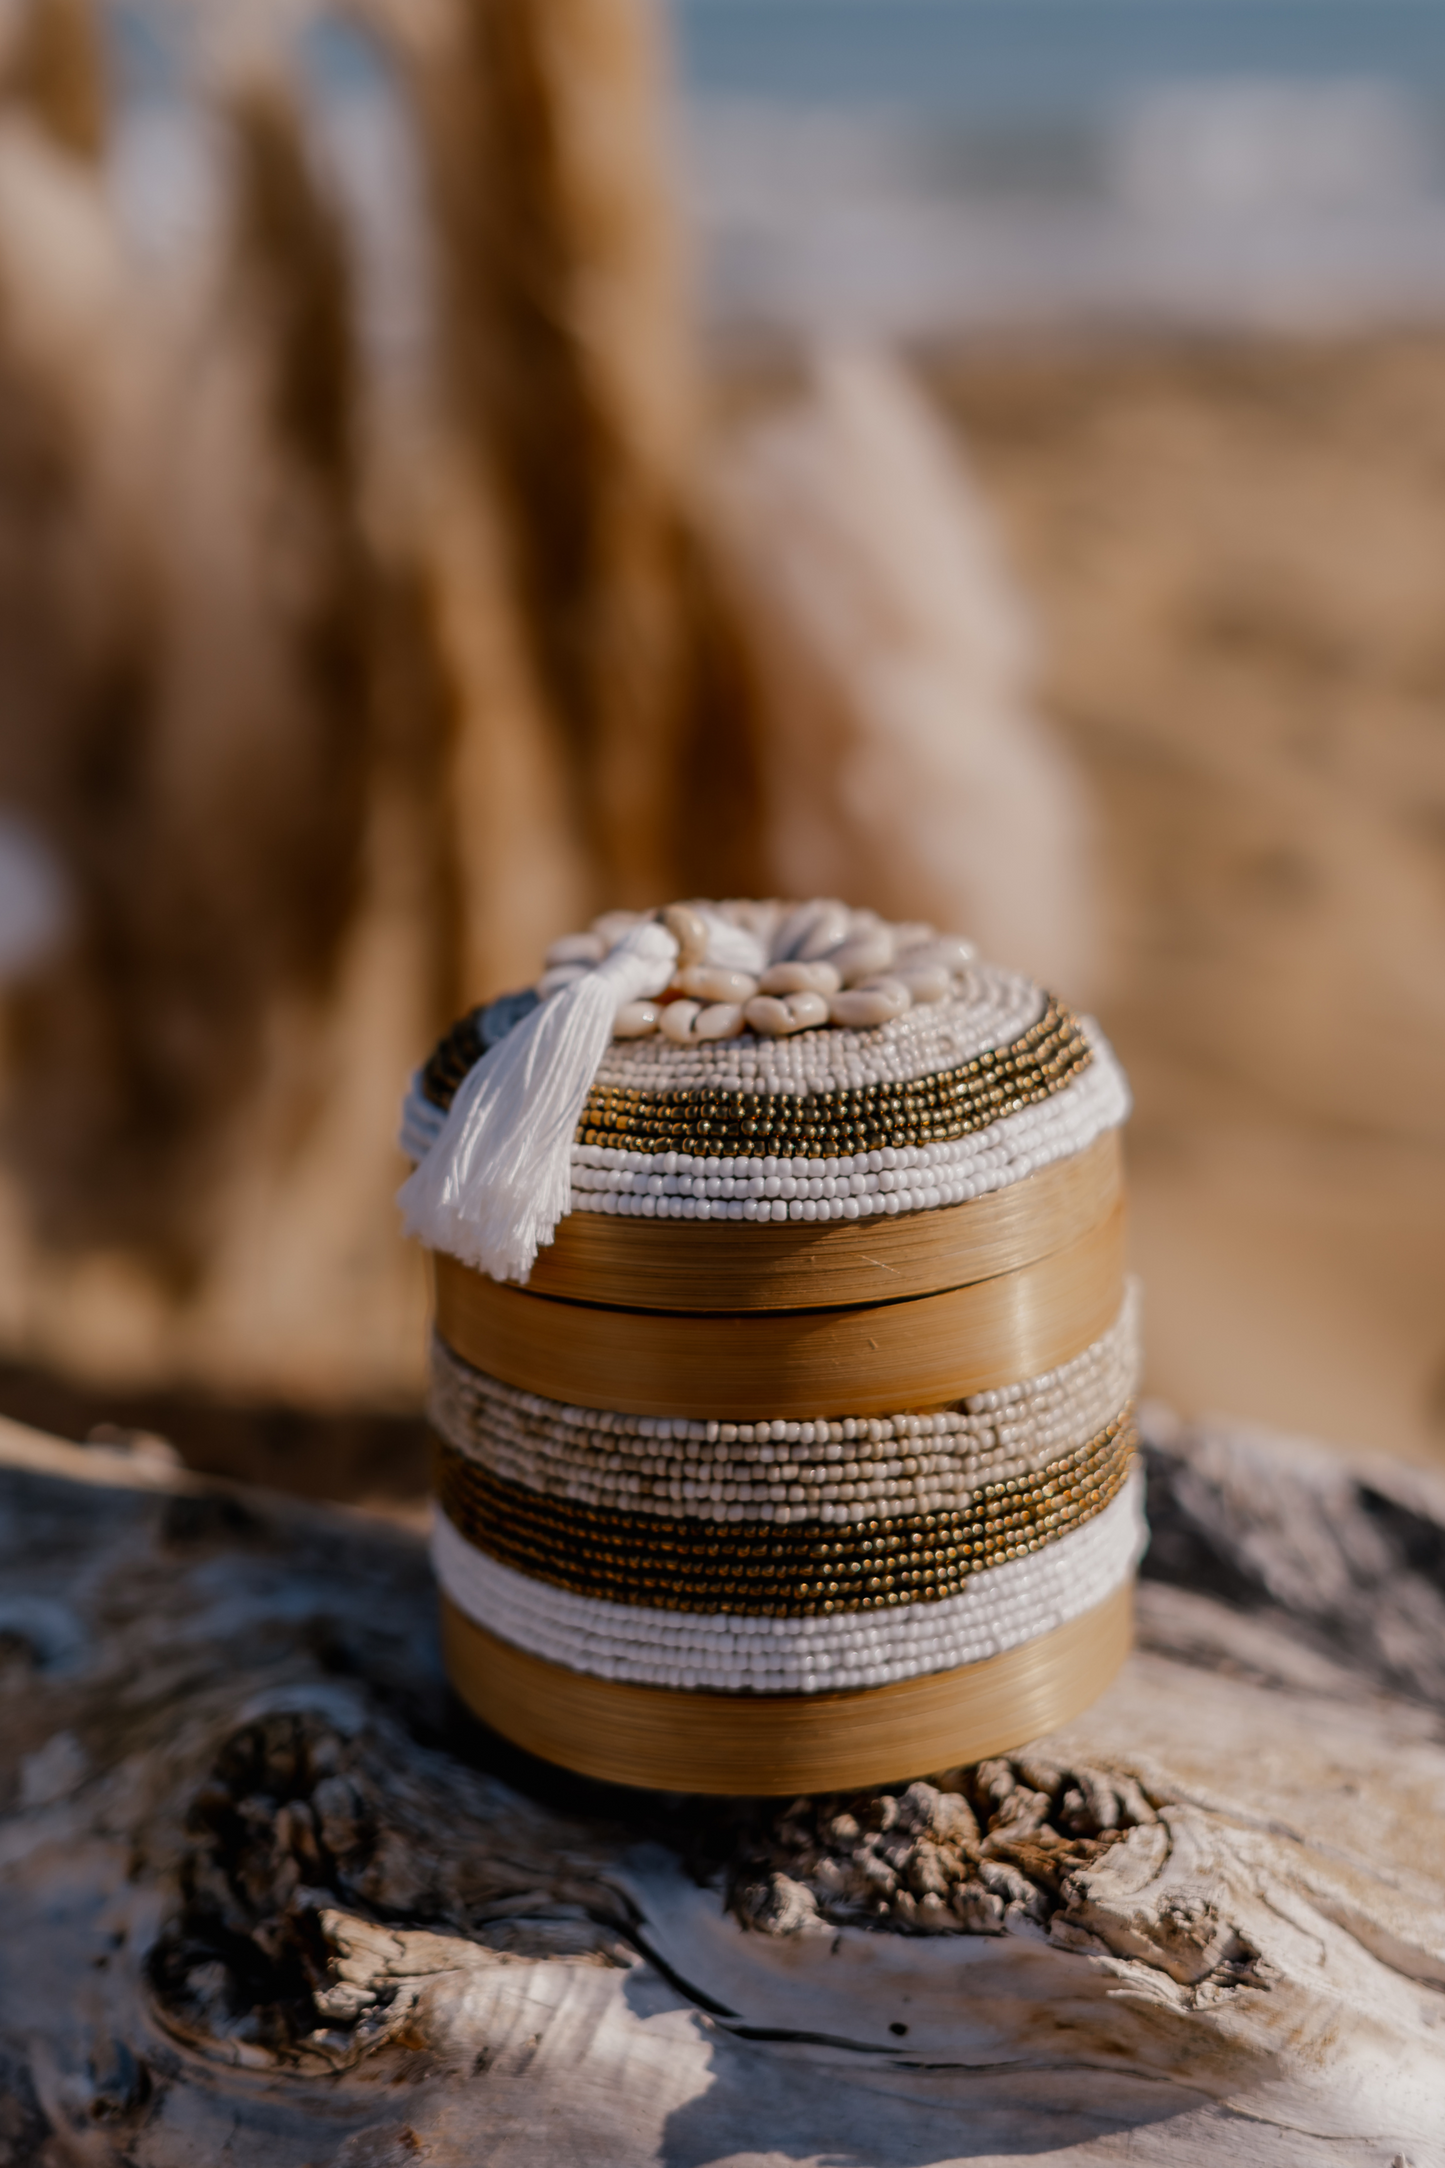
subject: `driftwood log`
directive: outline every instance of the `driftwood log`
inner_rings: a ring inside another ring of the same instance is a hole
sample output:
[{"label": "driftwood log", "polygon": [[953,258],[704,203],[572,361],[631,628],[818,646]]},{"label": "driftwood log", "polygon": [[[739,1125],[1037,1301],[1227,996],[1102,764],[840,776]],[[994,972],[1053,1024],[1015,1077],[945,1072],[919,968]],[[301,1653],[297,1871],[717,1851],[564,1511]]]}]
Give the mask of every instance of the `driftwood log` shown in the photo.
[{"label": "driftwood log", "polygon": [[1146,1428],[1154,1538],[1141,1591],[1138,1650],[1117,1684],[1080,1723],[1018,1755],[885,1794],[739,1805],[610,1793],[528,1763],[460,1715],[439,1674],[432,1591],[420,1529],[204,1481],[117,1451],[68,1447],[9,1426],[0,1452],[0,2163],[359,2167],[411,2162],[538,2168],[856,2163],[891,2168],[1031,2159],[1054,2163],[1431,2165],[1445,2161],[1445,1493],[1431,1478],[1220,1430],[1180,1431],[1158,1416]]}]

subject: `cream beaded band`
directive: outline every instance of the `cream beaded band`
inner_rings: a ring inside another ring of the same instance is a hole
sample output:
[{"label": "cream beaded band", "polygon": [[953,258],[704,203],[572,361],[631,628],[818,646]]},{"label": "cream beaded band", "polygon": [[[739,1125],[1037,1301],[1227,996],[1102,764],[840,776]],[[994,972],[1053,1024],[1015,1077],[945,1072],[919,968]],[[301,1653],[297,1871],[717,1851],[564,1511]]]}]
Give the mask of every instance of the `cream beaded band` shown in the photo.
[{"label": "cream beaded band", "polygon": [[842,1419],[734,1421],[651,1418],[570,1405],[509,1387],[460,1360],[438,1337],[433,1343],[430,1418],[439,1438],[499,1479],[542,1495],[614,1512],[696,1517],[709,1523],[838,1524],[964,1507],[987,1486],[1009,1485],[1082,1448],[1121,1418],[1138,1385],[1138,1289],[1131,1287],[1117,1319],[1105,1335],[1067,1364],[1010,1387],[974,1395],[955,1408]]},{"label": "cream beaded band", "polygon": [[459,1362],[440,1342],[434,1350],[433,1420],[445,1440],[438,1482],[441,1505],[460,1536],[502,1563],[577,1595],[667,1611],[670,1627],[696,1611],[816,1616],[942,1601],[979,1573],[1055,1542],[1106,1508],[1127,1475],[1130,1453],[1127,1410],[1137,1371],[1136,1303],[1132,1293],[1111,1332],[1067,1367],[958,1409],[865,1420],[746,1424],[631,1421],[516,1394]]},{"label": "cream beaded band", "polygon": [[516,1570],[577,1594],[675,1612],[712,1611],[797,1616],[937,1601],[957,1592],[969,1576],[1055,1541],[1105,1508],[1125,1481],[1131,1461],[1133,1435],[1123,1417],[1085,1445],[1057,1458],[1035,1474],[983,1486],[962,1505],[832,1526],[796,1516],[791,1524],[729,1526],[697,1517],[666,1519],[542,1497],[527,1486],[507,1482],[452,1449],[440,1452],[435,1485],[442,1510],[468,1542]]},{"label": "cream beaded band", "polygon": [[[616,1039],[601,1051],[594,1073],[601,1089],[704,1087],[772,1091],[821,1091],[923,1077],[1015,1039],[1038,1019],[1044,997],[1021,976],[977,963],[971,945],[949,937],[915,941],[922,928],[888,928],[873,914],[844,914],[870,925],[866,952],[846,936],[835,951],[853,989],[826,999],[804,989],[766,997],[751,1017],[737,1004],[729,1033],[666,1030],[674,1011],[698,1021],[684,991],[702,969],[731,981],[747,976],[710,959],[745,956],[762,975],[836,980],[840,969],[825,958],[767,961],[791,943],[786,926],[773,937],[772,947],[731,923],[725,914],[753,907],[724,904],[704,907],[675,906],[660,915],[672,926],[692,922],[673,951],[675,965],[665,1004],[649,1003],[657,1036],[637,1039],[625,1003],[612,1017]],[[596,922],[610,931],[566,938],[550,954],[585,945],[589,957],[553,967],[534,988],[469,1012],[441,1042],[419,1078],[424,1095],[444,1110],[477,1059],[536,1007],[606,963],[639,935],[636,915],[617,913]],[[856,983],[858,962],[891,952],[901,957],[882,1000],[871,987],[862,1002]],[[689,961],[688,942],[707,951],[705,962]]]}]

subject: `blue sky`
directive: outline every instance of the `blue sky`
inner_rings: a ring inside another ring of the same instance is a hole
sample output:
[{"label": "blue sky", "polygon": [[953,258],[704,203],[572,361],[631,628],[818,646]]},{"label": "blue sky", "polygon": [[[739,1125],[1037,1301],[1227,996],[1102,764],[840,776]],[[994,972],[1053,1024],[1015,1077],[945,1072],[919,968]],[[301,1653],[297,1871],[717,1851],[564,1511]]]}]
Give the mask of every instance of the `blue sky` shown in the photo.
[{"label": "blue sky", "polygon": [[671,0],[675,39],[685,79],[696,92],[814,104],[898,104],[997,114],[1000,120],[1101,105],[1152,83],[1207,78],[1371,78],[1408,82],[1417,92],[1445,97],[1445,0]]}]

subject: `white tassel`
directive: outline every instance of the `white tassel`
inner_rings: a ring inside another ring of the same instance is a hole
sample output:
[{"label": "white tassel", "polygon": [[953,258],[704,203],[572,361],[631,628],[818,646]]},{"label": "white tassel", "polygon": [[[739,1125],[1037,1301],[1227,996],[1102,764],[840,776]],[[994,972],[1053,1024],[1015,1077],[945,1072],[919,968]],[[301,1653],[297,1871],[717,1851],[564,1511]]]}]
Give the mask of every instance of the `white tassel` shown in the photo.
[{"label": "white tassel", "polygon": [[524,1281],[571,1204],[570,1150],[586,1097],[609,1043],[617,1010],[629,1001],[653,998],[667,988],[678,954],[678,942],[662,924],[648,920],[632,929],[599,965],[535,1008],[475,1065],[461,1085],[436,1140],[398,1194],[407,1233],[500,1280]]}]

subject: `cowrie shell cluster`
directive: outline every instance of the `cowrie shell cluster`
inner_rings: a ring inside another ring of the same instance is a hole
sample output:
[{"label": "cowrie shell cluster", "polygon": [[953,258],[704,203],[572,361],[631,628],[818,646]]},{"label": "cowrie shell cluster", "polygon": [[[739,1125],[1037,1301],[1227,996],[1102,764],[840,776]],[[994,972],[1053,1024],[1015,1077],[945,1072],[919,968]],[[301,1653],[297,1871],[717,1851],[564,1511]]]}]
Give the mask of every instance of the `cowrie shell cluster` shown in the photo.
[{"label": "cowrie shell cluster", "polygon": [[[671,903],[656,914],[678,941],[680,955],[672,983],[659,1000],[630,1002],[618,1011],[613,1036],[625,1040],[659,1035],[681,1047],[744,1036],[781,1039],[827,1027],[870,1031],[916,1008],[943,1002],[954,992],[958,976],[975,959],[972,944],[920,922],[893,923],[830,898],[801,903]],[[645,914],[614,911],[600,915],[586,931],[565,935],[550,945],[536,990],[544,1001],[595,967]],[[760,968],[744,970],[713,955],[719,922],[751,939]]]}]

